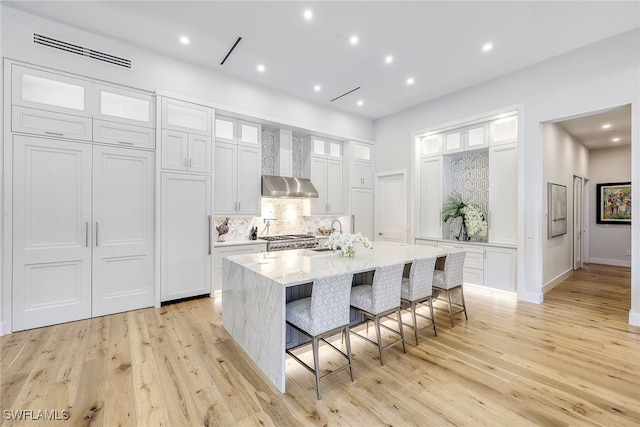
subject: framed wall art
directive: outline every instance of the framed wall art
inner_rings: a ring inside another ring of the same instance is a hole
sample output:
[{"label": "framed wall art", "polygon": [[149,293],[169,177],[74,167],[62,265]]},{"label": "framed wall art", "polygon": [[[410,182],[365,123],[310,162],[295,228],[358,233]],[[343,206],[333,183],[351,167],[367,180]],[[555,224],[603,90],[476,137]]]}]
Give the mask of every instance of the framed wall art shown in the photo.
[{"label": "framed wall art", "polygon": [[596,195],[597,206],[596,211],[596,222],[599,224],[631,224],[631,182],[624,183],[609,183],[597,184]]},{"label": "framed wall art", "polygon": [[548,238],[553,238],[567,233],[567,186],[552,183],[548,183]]}]

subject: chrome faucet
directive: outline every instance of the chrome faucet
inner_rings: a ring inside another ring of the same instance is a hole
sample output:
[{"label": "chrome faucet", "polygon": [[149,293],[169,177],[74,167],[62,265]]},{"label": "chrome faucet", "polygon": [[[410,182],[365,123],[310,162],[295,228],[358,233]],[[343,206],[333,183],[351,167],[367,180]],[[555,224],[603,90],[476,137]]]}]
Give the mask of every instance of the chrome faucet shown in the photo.
[{"label": "chrome faucet", "polygon": [[332,221],[331,226],[332,234],[335,230],[336,231],[333,225],[336,221],[339,225],[340,227],[339,231],[341,235],[343,232],[343,228],[341,222],[337,219],[336,219]]},{"label": "chrome faucet", "polygon": [[266,224],[261,235],[265,235],[266,234],[268,237],[270,232],[271,221],[275,221],[278,219],[276,218],[263,218],[263,222]]}]

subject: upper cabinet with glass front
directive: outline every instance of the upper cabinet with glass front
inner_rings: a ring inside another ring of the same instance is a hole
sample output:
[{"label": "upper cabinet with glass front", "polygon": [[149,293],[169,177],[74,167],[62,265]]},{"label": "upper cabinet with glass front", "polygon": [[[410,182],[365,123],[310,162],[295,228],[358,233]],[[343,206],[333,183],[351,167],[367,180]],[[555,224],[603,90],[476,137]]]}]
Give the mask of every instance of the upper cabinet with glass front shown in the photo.
[{"label": "upper cabinet with glass front", "polygon": [[311,135],[304,138],[305,152],[314,157],[322,157],[336,159],[342,159],[342,142],[314,136]]},{"label": "upper cabinet with glass front", "polygon": [[106,120],[126,123],[128,124],[149,127],[155,127],[155,101],[153,96],[145,93],[141,93],[130,90],[122,89],[105,85],[96,85],[98,96],[98,109],[93,116]]},{"label": "upper cabinet with glass front", "polygon": [[212,130],[211,108],[204,106],[163,97],[162,102],[162,128],[207,136],[211,136]]},{"label": "upper cabinet with glass front", "polygon": [[12,70],[12,104],[15,105],[81,116],[92,116],[92,109],[90,104],[91,82],[63,75],[26,67],[14,64]]},{"label": "upper cabinet with glass front", "polygon": [[513,115],[493,120],[489,124],[489,144],[492,146],[517,142],[517,115]]},{"label": "upper cabinet with glass front", "polygon": [[261,147],[262,139],[262,126],[259,124],[233,118],[224,116],[216,115],[215,122],[215,139],[219,142],[224,142],[253,147]]}]

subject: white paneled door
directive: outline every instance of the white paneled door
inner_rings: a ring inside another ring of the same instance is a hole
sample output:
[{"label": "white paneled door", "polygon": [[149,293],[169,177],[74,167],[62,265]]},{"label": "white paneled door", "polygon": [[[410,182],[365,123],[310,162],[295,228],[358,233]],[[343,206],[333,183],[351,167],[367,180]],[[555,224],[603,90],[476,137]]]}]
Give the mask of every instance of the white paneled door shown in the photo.
[{"label": "white paneled door", "polygon": [[375,239],[402,243],[406,243],[406,198],[405,173],[393,173],[391,174],[378,175],[376,178],[377,184],[377,189],[375,200],[377,215],[377,227]]},{"label": "white paneled door", "polygon": [[154,301],[153,270],[154,238],[154,156],[152,152],[99,146],[93,148],[94,166],[93,191],[93,218],[94,222],[92,316],[98,316],[152,306]]},{"label": "white paneled door", "polygon": [[88,144],[58,141],[32,137],[14,136],[14,148],[13,258],[13,331],[21,330],[91,317],[91,220],[92,147]]},{"label": "white paneled door", "polygon": [[13,214],[13,330],[21,330],[151,306],[154,300],[153,272],[154,242],[154,156],[153,152],[101,146],[34,137],[14,136],[13,167],[14,195]]},{"label": "white paneled door", "polygon": [[210,293],[211,261],[211,226],[211,176],[163,173],[162,180],[161,236],[161,300],[165,301]]}]

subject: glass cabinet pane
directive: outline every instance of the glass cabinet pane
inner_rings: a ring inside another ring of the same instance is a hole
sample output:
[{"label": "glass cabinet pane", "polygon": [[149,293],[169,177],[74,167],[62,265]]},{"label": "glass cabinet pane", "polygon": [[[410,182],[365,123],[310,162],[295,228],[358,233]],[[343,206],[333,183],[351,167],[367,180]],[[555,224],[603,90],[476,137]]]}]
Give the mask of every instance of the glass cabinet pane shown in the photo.
[{"label": "glass cabinet pane", "polygon": [[325,141],[318,139],[313,139],[313,153],[319,155],[325,155]]},{"label": "glass cabinet pane", "polygon": [[85,87],[65,82],[34,75],[23,73],[21,82],[22,88],[22,100],[27,101],[76,110],[81,111],[85,111]]},{"label": "glass cabinet pane", "polygon": [[100,114],[110,116],[129,119],[149,123],[150,121],[150,105],[149,101],[142,99],[105,91],[100,91]]},{"label": "glass cabinet pane", "polygon": [[234,126],[235,120],[229,119],[216,118],[215,123],[215,134],[216,138],[220,138],[230,140],[234,140]]},{"label": "glass cabinet pane", "polygon": [[339,142],[335,142],[329,141],[329,150],[328,154],[330,157],[334,157],[338,158],[342,157],[341,152],[341,143]]},{"label": "glass cabinet pane", "polygon": [[241,130],[241,141],[251,143],[257,144],[261,141],[258,133],[258,127],[255,125],[250,125],[242,123],[240,124]]},{"label": "glass cabinet pane", "polygon": [[424,156],[441,153],[442,149],[442,134],[431,135],[425,136],[420,139],[421,143],[421,155]]}]

